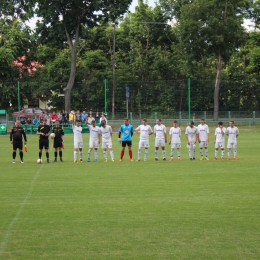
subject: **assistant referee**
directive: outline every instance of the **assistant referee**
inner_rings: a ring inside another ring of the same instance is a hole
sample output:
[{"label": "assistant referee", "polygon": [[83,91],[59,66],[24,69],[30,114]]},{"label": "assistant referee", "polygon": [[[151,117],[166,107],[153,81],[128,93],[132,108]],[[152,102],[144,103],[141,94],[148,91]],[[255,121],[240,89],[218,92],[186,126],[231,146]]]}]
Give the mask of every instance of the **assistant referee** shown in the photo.
[{"label": "assistant referee", "polygon": [[10,136],[10,141],[13,146],[13,152],[12,156],[13,158],[12,162],[15,163],[16,154],[16,150],[19,149],[20,153],[20,157],[21,163],[24,163],[23,158],[23,137],[24,139],[24,144],[28,143],[27,142],[27,138],[24,130],[21,126],[21,123],[18,119],[15,123],[15,126],[11,129]]}]

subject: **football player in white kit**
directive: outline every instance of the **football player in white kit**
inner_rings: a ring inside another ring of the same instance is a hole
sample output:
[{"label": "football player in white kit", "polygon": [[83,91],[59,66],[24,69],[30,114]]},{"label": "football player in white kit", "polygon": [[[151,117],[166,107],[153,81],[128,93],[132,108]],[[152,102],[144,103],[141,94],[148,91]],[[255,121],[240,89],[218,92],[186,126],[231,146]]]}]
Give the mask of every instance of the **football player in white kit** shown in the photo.
[{"label": "football player in white kit", "polygon": [[76,120],[76,126],[75,123],[75,114],[74,112],[73,117],[72,124],[74,136],[74,163],[77,163],[77,154],[79,150],[79,154],[80,160],[78,161],[82,162],[83,148],[83,144],[82,131],[81,122],[80,120]]},{"label": "football player in white kit", "polygon": [[194,122],[192,121],[190,121],[189,125],[186,129],[185,133],[186,137],[188,151],[190,160],[195,160],[196,154],[196,143],[198,132],[197,128],[194,126]]},{"label": "football player in white kit", "polygon": [[141,153],[141,148],[145,148],[144,157],[144,161],[146,161],[147,160],[149,144],[149,135],[152,135],[153,133],[151,126],[147,124],[147,119],[143,119],[143,124],[137,127],[135,130],[136,131],[140,132],[140,137],[138,151],[138,160],[136,161],[140,161]]},{"label": "football player in white kit", "polygon": [[217,160],[218,158],[218,149],[221,149],[221,160],[224,160],[224,156],[225,142],[225,135],[226,129],[223,125],[223,122],[220,121],[218,124],[218,126],[215,131],[215,136],[214,140],[215,146],[215,155],[214,160]]},{"label": "football player in white kit", "polygon": [[173,123],[173,127],[171,127],[169,132],[170,138],[169,144],[171,145],[170,161],[173,161],[174,154],[174,150],[176,147],[177,151],[178,159],[180,161],[182,161],[180,150],[181,146],[181,142],[180,138],[181,134],[181,130],[178,126],[178,123],[176,119]]},{"label": "football player in white kit", "polygon": [[232,119],[230,122],[230,127],[228,127],[226,131],[228,138],[228,142],[227,146],[228,152],[228,156],[227,160],[230,160],[230,155],[231,149],[233,149],[234,159],[235,160],[237,160],[237,138],[239,134],[239,131],[237,127],[235,125],[234,127],[234,122]]},{"label": "football player in white kit", "polygon": [[89,122],[87,121],[86,120],[86,125],[89,129],[90,134],[89,137],[89,148],[88,153],[87,162],[90,162],[90,158],[93,147],[94,149],[94,161],[97,162],[98,160],[98,150],[100,142],[100,129],[97,125],[96,127],[96,122],[94,119],[91,121],[91,125],[87,123]]},{"label": "football player in white kit", "polygon": [[100,133],[102,137],[102,143],[103,153],[105,160],[106,163],[107,161],[107,151],[106,153],[107,148],[109,149],[112,162],[114,162],[114,154],[112,148],[112,130],[111,126],[107,125],[106,126],[106,121],[102,120],[104,121],[101,121]]},{"label": "football player in white kit", "polygon": [[[200,121],[200,126],[199,124],[197,128],[198,130],[198,139],[200,150],[200,156],[201,156],[200,160],[206,159],[204,160],[209,160],[208,156],[208,152],[209,134],[209,128],[207,124],[205,124],[205,122],[204,118],[201,118]],[[203,157],[203,147],[205,151],[205,157]]]},{"label": "football player in white kit", "polygon": [[161,122],[161,119],[157,119],[156,122],[157,123],[154,127],[155,141],[155,160],[158,161],[158,150],[160,146],[162,150],[163,161],[164,160],[166,160],[166,154],[165,147],[165,143],[167,143],[166,129],[165,124],[164,126]]}]

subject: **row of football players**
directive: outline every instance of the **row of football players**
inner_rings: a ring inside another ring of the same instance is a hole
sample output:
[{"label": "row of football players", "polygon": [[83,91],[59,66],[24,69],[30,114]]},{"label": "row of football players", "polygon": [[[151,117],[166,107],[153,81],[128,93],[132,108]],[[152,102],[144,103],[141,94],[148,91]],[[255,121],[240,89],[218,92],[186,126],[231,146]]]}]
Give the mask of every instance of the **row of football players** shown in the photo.
[{"label": "row of football players", "polygon": [[[138,149],[138,157],[137,161],[140,161],[141,153],[141,149],[145,148],[144,156],[144,160],[147,160],[149,144],[149,136],[154,133],[155,137],[155,160],[158,160],[158,155],[159,147],[161,147],[163,160],[166,160],[166,156],[165,145],[167,141],[166,127],[162,124],[161,119],[157,119],[157,123],[153,129],[147,124],[147,120],[143,118],[143,124],[139,126],[134,130],[128,119],[124,119],[124,124],[121,125],[118,132],[118,140],[122,145],[122,149],[120,155],[120,161],[122,161],[124,156],[126,145],[128,148],[129,156],[131,161],[133,161],[132,150],[132,136],[135,130],[140,133],[140,139]],[[199,124],[196,128],[193,121],[190,121],[189,125],[186,129],[185,133],[190,160],[195,160],[196,154],[196,143],[199,142],[200,152],[200,160],[209,160],[208,155],[209,132],[209,128],[202,117]],[[102,138],[102,147],[105,160],[107,162],[107,149],[109,150],[112,162],[114,159],[114,155],[112,147],[112,128],[103,121],[101,123],[101,127],[96,126],[94,119],[90,124],[86,123],[90,131],[89,146],[87,161],[90,162],[92,150],[94,150],[94,161],[98,161],[98,148]],[[228,134],[228,155],[227,159],[230,160],[231,149],[233,148],[234,159],[237,160],[237,138],[239,134],[238,128],[234,126],[234,121],[230,121],[230,126],[226,129],[220,121],[215,131],[214,144],[215,142],[215,155],[214,160],[218,159],[218,150],[221,149],[221,159],[224,160],[225,134]],[[13,145],[13,163],[15,163],[16,149],[20,150],[21,163],[23,162],[22,143],[22,137],[27,141],[25,133],[18,120],[10,133],[10,140]],[[39,135],[39,157],[38,162],[42,162],[42,150],[45,149],[47,161],[49,164],[49,137],[51,129],[45,121],[38,128],[37,134]],[[178,161],[182,160],[180,151],[181,145],[181,130],[178,126],[177,121],[174,121],[169,133],[170,137],[169,144],[171,145],[170,162],[174,157],[174,149],[177,150]],[[82,127],[80,121],[73,122],[74,144],[74,162],[77,163],[77,155],[79,152],[79,161],[82,161],[83,149]],[[64,139],[64,131],[57,120],[56,125],[52,128],[54,143],[54,162],[57,162],[58,151],[61,162],[62,160],[62,151]]]},{"label": "row of football players", "polygon": [[[133,161],[132,148],[132,138],[134,131],[140,132],[140,139],[138,149],[138,156],[137,161],[141,161],[141,149],[144,148],[144,161],[146,161],[148,156],[149,140],[149,136],[153,134],[155,135],[155,160],[158,160],[159,147],[161,147],[163,160],[166,160],[166,154],[165,145],[167,142],[166,126],[162,124],[161,119],[157,119],[156,124],[153,129],[147,124],[147,120],[143,118],[143,124],[134,129],[126,117],[118,132],[118,142],[122,144],[122,149],[120,155],[120,161],[123,161],[126,146],[127,146],[130,159],[130,161]],[[200,153],[200,160],[209,160],[208,155],[209,132],[209,128],[202,117],[200,124],[196,127],[193,121],[190,121],[189,125],[186,129],[185,133],[186,137],[188,151],[190,160],[195,160],[196,156],[196,143],[199,143]],[[102,137],[102,147],[105,160],[107,162],[107,149],[109,150],[112,162],[114,159],[114,155],[112,147],[112,128],[104,122],[101,122],[101,127],[96,127],[94,120],[88,127],[90,132],[89,143],[89,147],[87,160],[89,163],[92,151],[94,148],[94,161],[98,161],[98,147]],[[221,149],[221,159],[224,160],[225,138],[226,133],[228,137],[228,143],[227,147],[228,151],[228,155],[227,159],[230,160],[231,149],[233,148],[234,160],[237,160],[237,138],[239,134],[238,128],[234,125],[234,121],[230,121],[230,126],[226,129],[220,121],[215,131],[214,144],[215,142],[215,155],[214,160],[217,160],[218,156],[218,150]],[[182,160],[180,151],[181,145],[181,130],[178,126],[178,122],[174,121],[169,133],[170,138],[169,143],[171,146],[170,161],[173,161],[175,148],[177,151],[177,156],[179,161]],[[80,124],[76,122],[76,124],[73,128],[74,136],[74,162],[77,162],[77,153],[79,150],[80,161],[82,161],[82,147],[83,149],[82,130]]]}]

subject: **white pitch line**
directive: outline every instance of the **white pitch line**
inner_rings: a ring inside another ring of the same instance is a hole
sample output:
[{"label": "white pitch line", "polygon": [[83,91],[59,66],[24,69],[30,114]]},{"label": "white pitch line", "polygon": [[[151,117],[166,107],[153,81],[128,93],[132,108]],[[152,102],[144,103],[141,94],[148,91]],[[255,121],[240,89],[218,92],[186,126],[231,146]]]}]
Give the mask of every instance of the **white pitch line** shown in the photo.
[{"label": "white pitch line", "polygon": [[22,212],[27,201],[31,195],[32,191],[33,191],[34,185],[43,166],[43,164],[38,170],[35,175],[32,181],[28,192],[19,209],[15,216],[11,222],[8,228],[2,241],[1,240],[0,253],[0,257],[4,251],[6,244],[7,244],[11,234],[13,227],[16,223],[19,217]]}]

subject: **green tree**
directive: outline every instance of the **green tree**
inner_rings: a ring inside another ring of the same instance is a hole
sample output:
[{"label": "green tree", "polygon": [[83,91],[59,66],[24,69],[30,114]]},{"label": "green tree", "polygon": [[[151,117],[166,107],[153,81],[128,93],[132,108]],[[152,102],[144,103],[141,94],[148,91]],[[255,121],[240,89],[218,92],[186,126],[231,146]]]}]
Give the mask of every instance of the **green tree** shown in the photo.
[{"label": "green tree", "polygon": [[[211,55],[215,55],[217,62],[217,67],[214,94],[214,119],[218,119],[219,103],[219,93],[221,80],[221,76],[223,63],[227,62],[231,54],[240,47],[244,39],[244,29],[242,26],[245,15],[246,8],[248,7],[249,1],[247,0],[195,0],[191,1],[170,1],[176,9],[173,13],[179,25],[178,27],[182,42],[184,43],[185,48],[190,55],[190,60],[200,60],[204,57],[210,57]],[[161,4],[164,5],[166,1],[160,0]]]},{"label": "green tree", "polygon": [[48,41],[63,43],[66,39],[70,50],[71,58],[70,76],[67,85],[64,89],[65,97],[65,106],[66,110],[70,110],[71,102],[71,91],[75,82],[77,57],[83,47],[81,44],[84,37],[84,31],[82,25],[90,27],[94,26],[98,22],[105,21],[109,19],[114,20],[125,12],[131,2],[130,0],[118,0],[114,1],[110,0],[106,1],[96,0],[92,1],[80,0],[65,0],[58,2],[52,2],[52,5],[45,1],[28,0],[32,9],[35,8],[36,15],[42,19],[42,20],[37,23],[37,31],[41,35],[45,42]]}]

